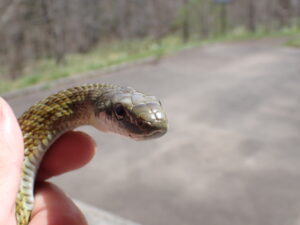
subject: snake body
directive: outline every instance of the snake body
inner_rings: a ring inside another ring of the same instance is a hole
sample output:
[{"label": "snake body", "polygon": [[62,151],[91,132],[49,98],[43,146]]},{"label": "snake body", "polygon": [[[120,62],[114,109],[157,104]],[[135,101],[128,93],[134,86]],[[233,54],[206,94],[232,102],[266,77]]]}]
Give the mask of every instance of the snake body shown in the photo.
[{"label": "snake body", "polygon": [[30,107],[18,120],[23,134],[25,150],[22,168],[22,176],[19,190],[16,201],[16,217],[18,225],[28,225],[34,201],[34,183],[36,174],[43,157],[50,145],[59,137],[67,131],[82,125],[91,125],[104,132],[112,132],[131,137],[138,140],[158,137],[163,135],[167,130],[167,120],[166,115],[162,108],[160,101],[153,97],[138,92],[131,88],[105,84],[90,84],[87,85],[75,87],[61,91],[44,99]]}]

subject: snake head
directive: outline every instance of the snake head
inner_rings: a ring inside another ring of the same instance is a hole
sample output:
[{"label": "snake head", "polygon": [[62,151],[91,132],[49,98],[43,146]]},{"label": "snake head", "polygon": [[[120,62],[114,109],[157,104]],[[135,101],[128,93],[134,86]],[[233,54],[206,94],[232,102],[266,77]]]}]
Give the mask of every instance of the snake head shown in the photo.
[{"label": "snake head", "polygon": [[120,87],[116,90],[105,93],[105,107],[102,106],[102,108],[96,116],[98,126],[96,126],[99,130],[113,132],[138,140],[142,140],[160,137],[166,133],[168,128],[168,122],[166,114],[162,107],[161,102],[156,97],[143,94],[134,90],[134,89],[127,87]]}]

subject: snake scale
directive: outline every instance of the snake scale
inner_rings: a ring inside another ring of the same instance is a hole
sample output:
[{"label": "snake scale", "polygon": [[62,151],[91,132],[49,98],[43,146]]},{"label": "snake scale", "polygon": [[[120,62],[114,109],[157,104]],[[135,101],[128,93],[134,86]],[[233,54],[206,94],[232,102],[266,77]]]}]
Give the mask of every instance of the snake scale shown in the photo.
[{"label": "snake scale", "polygon": [[131,89],[133,88],[99,83],[85,85],[71,88],[61,91],[42,100],[32,106],[18,119],[23,135],[25,148],[20,186],[16,201],[16,219],[18,225],[28,225],[34,202],[34,183],[36,174],[43,157],[50,145],[59,137],[67,131],[82,125],[91,125],[104,132],[112,132],[127,136],[138,140],[142,140],[159,137],[166,133],[168,124],[166,114],[161,106],[161,102],[153,96],[149,96]]}]

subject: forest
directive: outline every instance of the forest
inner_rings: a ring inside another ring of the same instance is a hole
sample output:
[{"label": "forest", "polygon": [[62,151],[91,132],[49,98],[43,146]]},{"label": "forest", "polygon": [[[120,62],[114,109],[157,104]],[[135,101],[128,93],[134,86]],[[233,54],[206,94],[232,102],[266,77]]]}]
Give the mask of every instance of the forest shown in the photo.
[{"label": "forest", "polygon": [[108,43],[112,41],[121,42],[131,40],[152,40],[158,43],[166,37],[171,35],[180,38],[183,42],[187,42],[191,39],[207,39],[240,30],[251,32],[270,32],[289,27],[300,27],[300,0],[262,0],[258,1],[248,0],[125,0],[0,0],[0,74],[7,79],[14,79],[22,75],[27,64],[42,58],[52,58],[56,64],[63,64],[66,56],[75,53],[85,54],[93,49],[101,43]]}]

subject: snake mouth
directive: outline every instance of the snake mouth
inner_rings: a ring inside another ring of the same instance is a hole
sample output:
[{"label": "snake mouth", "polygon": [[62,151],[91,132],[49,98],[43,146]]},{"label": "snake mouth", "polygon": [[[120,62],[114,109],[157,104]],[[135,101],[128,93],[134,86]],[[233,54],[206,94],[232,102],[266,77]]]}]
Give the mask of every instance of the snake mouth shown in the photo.
[{"label": "snake mouth", "polygon": [[161,129],[152,131],[147,137],[146,139],[150,138],[148,139],[157,138],[163,136],[167,131],[166,127],[165,129]]},{"label": "snake mouth", "polygon": [[129,138],[130,137],[138,141],[143,140],[149,140],[157,138],[162,136],[167,132],[167,128],[163,129],[160,128],[160,129],[153,130],[150,132],[142,134],[129,134]]}]

